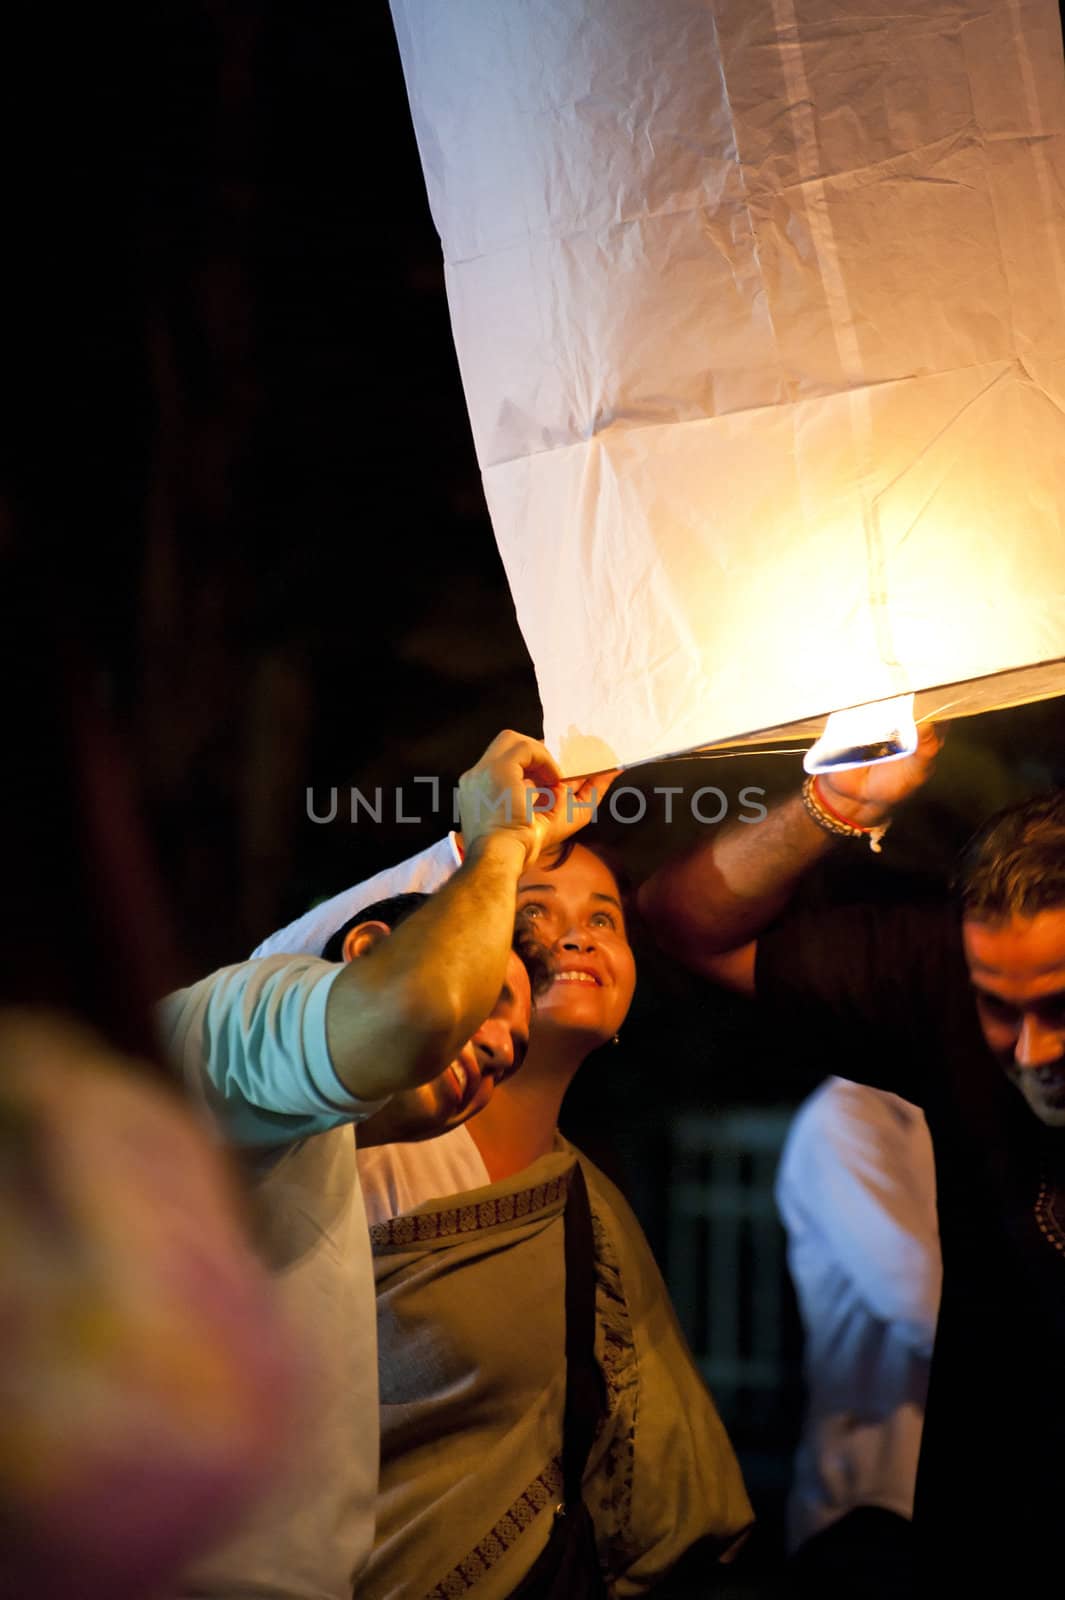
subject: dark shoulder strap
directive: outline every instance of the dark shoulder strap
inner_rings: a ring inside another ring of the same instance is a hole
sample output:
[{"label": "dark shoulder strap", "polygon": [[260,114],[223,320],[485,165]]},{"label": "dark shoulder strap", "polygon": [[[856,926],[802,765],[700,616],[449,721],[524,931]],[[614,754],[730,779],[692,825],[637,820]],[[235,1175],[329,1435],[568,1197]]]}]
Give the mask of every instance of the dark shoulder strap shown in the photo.
[{"label": "dark shoulder strap", "polygon": [[596,1270],[592,1218],[585,1179],[578,1159],[570,1177],[564,1215],[566,1360],[567,1370],[562,1459],[565,1504],[576,1504],[580,1498],[583,1473],[605,1402],[603,1379],[594,1355]]}]

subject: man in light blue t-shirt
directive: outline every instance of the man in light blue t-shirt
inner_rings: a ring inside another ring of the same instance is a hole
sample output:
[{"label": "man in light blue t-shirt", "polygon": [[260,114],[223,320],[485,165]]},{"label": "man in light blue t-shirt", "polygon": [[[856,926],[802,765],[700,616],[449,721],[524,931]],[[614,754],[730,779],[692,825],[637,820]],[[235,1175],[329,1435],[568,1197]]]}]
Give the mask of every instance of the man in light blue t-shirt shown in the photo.
[{"label": "man in light blue t-shirt", "polygon": [[372,1542],[378,1454],[375,1300],[365,1209],[358,1181],[353,1125],[384,1111],[390,1099],[440,1116],[441,1128],[480,1108],[490,1087],[524,1053],[531,1004],[529,978],[512,950],[517,880],[528,865],[587,821],[593,779],[569,791],[543,745],[507,731],[459,782],[465,860],[443,886],[394,928],[373,915],[352,930],[342,966],[313,957],[271,956],[223,969],[165,1000],[160,1011],[165,1045],[193,1093],[244,1157],[250,1180],[256,1241],[276,1277],[280,1297],[307,1355],[310,1401],[303,1430],[271,1493],[234,1539],[186,1578],[179,1595],[223,1600],[349,1600]]}]

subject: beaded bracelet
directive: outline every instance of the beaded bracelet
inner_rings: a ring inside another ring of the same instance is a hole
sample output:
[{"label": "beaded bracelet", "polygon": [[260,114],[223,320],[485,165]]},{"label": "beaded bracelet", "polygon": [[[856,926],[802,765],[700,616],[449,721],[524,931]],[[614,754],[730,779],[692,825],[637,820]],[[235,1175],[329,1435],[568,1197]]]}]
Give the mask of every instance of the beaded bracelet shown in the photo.
[{"label": "beaded bracelet", "polygon": [[865,828],[838,815],[824,800],[817,787],[817,775],[809,775],[802,786],[801,796],[804,807],[815,824],[824,831],[840,837],[868,839],[870,850],[881,854],[883,838],[890,826],[890,820],[871,828]]}]

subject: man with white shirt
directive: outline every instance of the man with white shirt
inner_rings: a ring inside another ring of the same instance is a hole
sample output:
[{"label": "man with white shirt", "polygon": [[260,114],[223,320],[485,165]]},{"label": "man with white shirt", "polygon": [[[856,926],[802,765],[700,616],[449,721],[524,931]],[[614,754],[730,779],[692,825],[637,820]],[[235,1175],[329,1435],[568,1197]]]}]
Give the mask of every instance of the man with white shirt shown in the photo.
[{"label": "man with white shirt", "polygon": [[459,782],[465,846],[464,862],[443,888],[392,931],[378,918],[365,921],[342,966],[305,956],[274,955],[222,970],[167,999],[161,1008],[164,1042],[191,1089],[247,1158],[256,1244],[275,1274],[280,1297],[306,1350],[311,1403],[300,1443],[274,1491],[231,1542],[186,1577],[178,1593],[190,1600],[349,1600],[372,1542],[378,1461],[378,1402],[373,1274],[352,1126],[380,1111],[390,1097],[419,1089],[463,1062],[467,1081],[489,1058],[519,1054],[528,1028],[530,985],[512,950],[517,878],[538,853],[578,829],[587,816],[583,786],[569,796],[544,746],[508,731]]},{"label": "man with white shirt", "polygon": [[934,1147],[943,1283],[913,1508],[919,1593],[1028,1593],[1058,1564],[1057,1524],[1065,1491],[1065,1386],[1056,1356],[1065,1340],[1065,791],[1036,795],[989,818],[965,848],[954,875],[953,898],[937,893],[884,896],[877,902],[784,910],[804,871],[841,839],[879,840],[896,805],[926,777],[939,745],[934,733],[924,728],[916,755],[898,762],[808,777],[800,794],[770,809],[755,845],[727,830],[683,859],[667,863],[641,888],[643,910],[668,951],[707,976],[757,998],[786,1025],[788,1038],[815,1041],[820,1057],[843,1072],[922,1107]]},{"label": "man with white shirt", "polygon": [[793,1586],[800,1595],[893,1597],[911,1593],[913,1585],[912,1515],[918,1461],[942,1279],[931,1138],[922,1110],[893,1093],[832,1076],[802,1103],[790,1127],[777,1176],[776,1201],[788,1235],[788,1255],[803,1322],[807,1408],[787,1517]]}]

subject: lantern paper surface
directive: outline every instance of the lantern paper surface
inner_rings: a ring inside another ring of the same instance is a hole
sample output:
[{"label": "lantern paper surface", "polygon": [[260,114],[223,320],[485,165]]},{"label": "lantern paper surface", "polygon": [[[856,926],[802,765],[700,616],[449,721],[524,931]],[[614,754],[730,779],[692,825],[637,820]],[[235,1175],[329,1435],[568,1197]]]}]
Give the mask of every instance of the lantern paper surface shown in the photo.
[{"label": "lantern paper surface", "polygon": [[443,242],[453,330],[489,509],[543,701],[546,740],[569,775],[708,746],[816,732],[827,711],[916,689],[918,715],[956,715],[1065,692],[1065,78],[1057,7],[1049,0],[929,0],[901,9],[888,0],[391,0],[432,210]]}]

